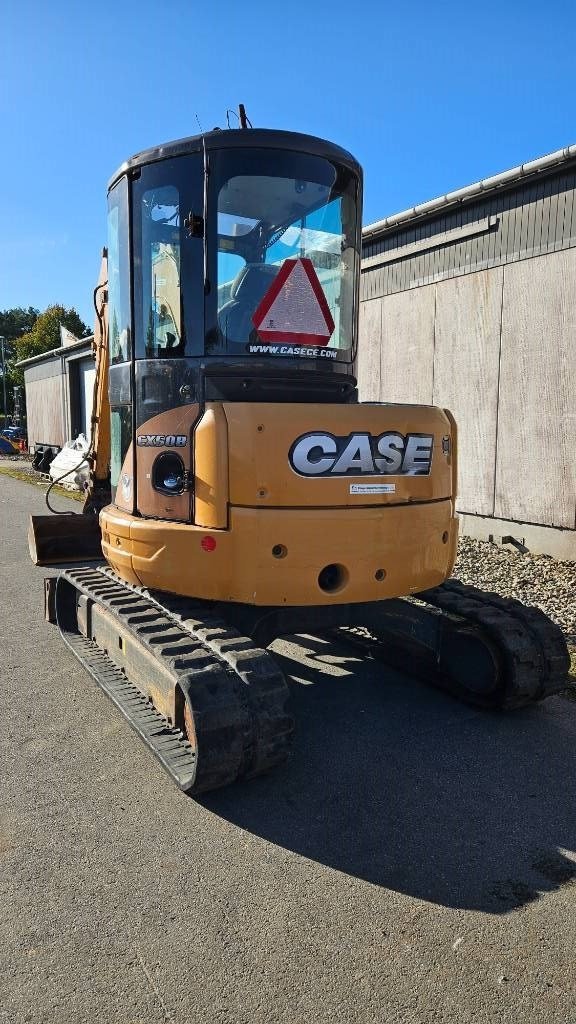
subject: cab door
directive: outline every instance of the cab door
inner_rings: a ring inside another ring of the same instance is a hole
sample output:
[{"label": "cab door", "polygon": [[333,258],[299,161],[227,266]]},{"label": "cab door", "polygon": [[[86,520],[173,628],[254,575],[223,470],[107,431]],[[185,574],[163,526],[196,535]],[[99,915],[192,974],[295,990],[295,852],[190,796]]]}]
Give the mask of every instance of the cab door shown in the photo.
[{"label": "cab door", "polygon": [[190,522],[192,508],[190,483],[193,469],[193,429],[199,415],[198,378],[198,354],[202,351],[204,326],[203,259],[202,232],[191,233],[188,224],[202,220],[203,200],[203,166],[200,154],[191,154],[181,159],[169,160],[142,167],[133,186],[134,260],[134,294],[136,337],[136,354],[134,370],[135,406],[135,452],[138,513],[144,516]]}]

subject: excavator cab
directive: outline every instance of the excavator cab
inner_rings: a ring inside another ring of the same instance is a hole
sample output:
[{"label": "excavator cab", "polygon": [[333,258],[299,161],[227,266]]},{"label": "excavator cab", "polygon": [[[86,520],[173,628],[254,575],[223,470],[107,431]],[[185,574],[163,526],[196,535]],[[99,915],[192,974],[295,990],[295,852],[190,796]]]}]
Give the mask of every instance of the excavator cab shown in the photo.
[{"label": "excavator cab", "polygon": [[209,401],[343,402],[355,400],[354,363],[357,337],[360,246],[361,169],[354,159],[340,148],[313,138],[282,132],[253,130],[245,132],[219,131],[142,153],[123,166],[111,181],[108,197],[108,300],[111,430],[111,481],[113,502],[127,511],[183,521],[193,518],[187,482],[192,472],[192,445],[186,443],[200,406]]}]

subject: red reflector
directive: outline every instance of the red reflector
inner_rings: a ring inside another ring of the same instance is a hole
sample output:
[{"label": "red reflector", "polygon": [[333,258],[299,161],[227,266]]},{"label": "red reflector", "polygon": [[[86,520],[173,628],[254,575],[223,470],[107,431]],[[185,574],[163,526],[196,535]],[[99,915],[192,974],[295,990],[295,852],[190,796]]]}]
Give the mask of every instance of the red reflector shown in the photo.
[{"label": "red reflector", "polygon": [[209,536],[204,536],[201,541],[201,546],[204,551],[210,552],[215,550],[216,546],[216,541],[213,537]]}]

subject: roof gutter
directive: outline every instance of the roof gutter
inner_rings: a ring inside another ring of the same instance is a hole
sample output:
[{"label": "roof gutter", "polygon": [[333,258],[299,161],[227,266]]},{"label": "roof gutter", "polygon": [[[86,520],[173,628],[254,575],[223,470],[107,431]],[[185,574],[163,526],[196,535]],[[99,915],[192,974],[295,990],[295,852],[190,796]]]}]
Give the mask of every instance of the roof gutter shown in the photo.
[{"label": "roof gutter", "polygon": [[528,176],[541,173],[576,158],[576,145],[570,145],[545,156],[541,157],[459,189],[400,212],[368,225],[362,230],[362,238],[364,242],[371,240],[387,231],[413,219],[424,217],[448,206],[464,202],[485,192],[509,185]]},{"label": "roof gutter", "polygon": [[83,339],[80,339],[74,343],[56,348],[42,353],[36,356],[25,359],[17,362],[14,366],[21,367],[26,367],[58,355],[80,349],[93,342],[93,334]]}]

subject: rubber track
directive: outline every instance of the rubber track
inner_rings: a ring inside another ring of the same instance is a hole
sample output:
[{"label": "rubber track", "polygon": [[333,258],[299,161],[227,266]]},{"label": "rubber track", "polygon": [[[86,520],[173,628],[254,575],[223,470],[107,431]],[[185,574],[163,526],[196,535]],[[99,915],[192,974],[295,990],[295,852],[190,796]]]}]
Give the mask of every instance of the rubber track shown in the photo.
[{"label": "rubber track", "polygon": [[[521,602],[484,591],[451,578],[439,587],[413,595],[415,599],[480,628],[500,652],[504,670],[498,689],[493,696],[477,695],[454,681],[430,679],[433,684],[449,691],[467,702],[482,706],[511,710],[523,707],[565,690],[568,686],[569,654],[562,630],[537,608],[525,606]],[[386,641],[374,636],[372,628],[369,635],[362,636],[356,629],[336,631],[341,635],[352,636],[353,642],[370,650],[371,654],[386,660]]]},{"label": "rubber track", "polygon": [[[125,584],[135,593],[143,596],[204,645],[223,663],[235,685],[235,691],[249,719],[246,746],[246,764],[241,776],[248,778],[258,775],[286,759],[290,749],[295,720],[285,712],[285,705],[290,693],[285,678],[274,657],[265,650],[254,645],[252,639],[243,635],[218,615],[211,613],[207,604],[170,594],[151,591]],[[118,580],[112,570],[104,568],[103,572],[114,580]]]},{"label": "rubber track", "polygon": [[62,633],[68,646],[159,761],[180,789],[186,792],[193,790],[196,773],[196,752],[181,731],[172,727],[164,717],[160,715],[136,687],[128,681],[120,669],[99,649],[97,645],[80,634]]},{"label": "rubber track", "polygon": [[[123,624],[174,676],[174,681],[190,698],[197,738],[197,754],[193,777],[175,781],[187,792],[199,793],[224,786],[242,777],[249,778],[267,771],[285,759],[289,752],[294,720],[286,713],[285,706],[289,692],[284,676],[271,655],[254,644],[198,603],[151,592],[123,582],[109,568],[81,568],[64,572],[60,575],[78,591],[111,610]],[[77,639],[81,633],[63,630],[63,637],[101,686],[97,666],[90,666],[82,655]],[[146,739],[135,721],[132,726]],[[162,719],[148,701],[146,706]]]},{"label": "rubber track", "polygon": [[[504,707],[524,706],[528,703],[542,700],[567,688],[570,659],[566,642],[560,627],[538,608],[527,606],[516,600],[485,591],[451,578],[440,587],[417,596],[439,608],[470,619],[486,629],[497,643],[506,649],[512,676],[506,682]],[[522,678],[522,666],[525,660],[535,669]],[[527,699],[520,699],[523,693]]]}]

